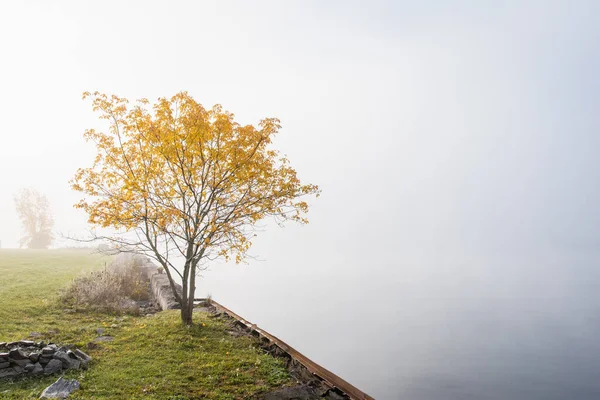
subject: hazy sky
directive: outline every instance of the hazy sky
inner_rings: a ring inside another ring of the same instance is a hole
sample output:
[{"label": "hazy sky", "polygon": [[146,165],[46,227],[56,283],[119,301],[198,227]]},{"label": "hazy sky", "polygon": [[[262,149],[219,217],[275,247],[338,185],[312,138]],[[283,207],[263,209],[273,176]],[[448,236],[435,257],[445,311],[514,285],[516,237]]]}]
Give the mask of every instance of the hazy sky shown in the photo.
[{"label": "hazy sky", "polygon": [[89,165],[93,150],[82,141],[82,131],[99,123],[80,95],[83,90],[98,90],[132,98],[166,96],[185,89],[207,106],[220,102],[244,123],[254,123],[267,115],[281,118],[283,129],[277,144],[290,157],[303,179],[322,185],[324,197],[314,206],[313,225],[301,231],[302,238],[333,237],[336,254],[397,251],[404,246],[462,247],[503,245],[505,241],[525,244],[597,246],[598,242],[598,133],[598,21],[599,3],[593,1],[443,2],[336,2],[332,1],[294,2],[161,2],[1,1],[0,6],[0,114],[2,118],[0,217],[0,237],[5,246],[16,246],[20,228],[13,211],[12,196],[20,187],[33,187],[47,194],[55,211],[58,231],[73,232],[85,228],[85,217],[70,206],[78,198],[66,184],[78,166]]},{"label": "hazy sky", "polygon": [[[268,229],[257,241],[254,253],[267,261],[251,265],[283,280],[302,274],[320,282],[331,282],[331,291],[319,284],[319,293],[284,291],[277,296],[307,296],[317,301],[335,298],[335,284],[360,295],[366,284],[380,301],[378,288],[435,275],[439,284],[497,272],[485,266],[500,255],[526,254],[528,259],[587,254],[600,248],[600,156],[600,78],[600,1],[270,1],[249,2],[213,1],[0,1],[0,6],[0,238],[4,247],[16,246],[21,233],[11,197],[22,187],[33,187],[48,195],[55,213],[57,231],[80,232],[86,227],[84,214],[71,208],[79,196],[69,190],[68,181],[78,167],[90,165],[94,152],[81,138],[85,128],[100,126],[88,103],[81,100],[81,92],[97,90],[131,98],[168,96],[185,89],[207,107],[219,102],[245,125],[267,117],[280,117],[283,128],[275,144],[288,155],[303,180],[321,185],[324,194],[313,203],[309,226]],[[329,347],[337,341],[322,332],[314,332]],[[358,373],[351,382],[365,385],[369,380]],[[245,316],[243,300],[232,307]],[[219,292],[207,283],[200,291]],[[332,313],[343,304],[328,303]],[[400,305],[393,303],[387,315]],[[383,321],[383,313],[372,318]]]}]

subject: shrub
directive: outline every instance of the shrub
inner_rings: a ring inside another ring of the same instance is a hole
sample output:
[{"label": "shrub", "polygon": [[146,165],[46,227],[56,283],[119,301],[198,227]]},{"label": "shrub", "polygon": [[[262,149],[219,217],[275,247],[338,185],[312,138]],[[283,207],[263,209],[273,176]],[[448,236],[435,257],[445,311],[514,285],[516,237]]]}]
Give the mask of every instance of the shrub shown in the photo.
[{"label": "shrub", "polygon": [[87,309],[106,312],[138,314],[140,309],[135,301],[144,301],[150,298],[149,284],[142,276],[141,267],[146,260],[139,257],[128,255],[121,255],[102,271],[95,271],[76,278],[71,286],[60,296],[63,302],[79,309]]}]

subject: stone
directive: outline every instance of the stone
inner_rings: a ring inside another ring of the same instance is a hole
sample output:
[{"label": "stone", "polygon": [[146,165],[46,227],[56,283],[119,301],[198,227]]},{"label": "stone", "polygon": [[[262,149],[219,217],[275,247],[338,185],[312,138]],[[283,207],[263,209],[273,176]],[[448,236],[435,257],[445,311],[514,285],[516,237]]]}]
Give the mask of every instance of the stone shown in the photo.
[{"label": "stone", "polygon": [[41,356],[38,360],[39,363],[43,365],[45,365],[49,363],[52,359],[52,356]]},{"label": "stone", "polygon": [[63,369],[79,369],[81,365],[81,363],[79,360],[71,358],[66,352],[58,350],[54,355],[54,359],[59,360],[62,362]]},{"label": "stone", "polygon": [[91,361],[91,357],[82,351],[78,349],[77,348],[74,352],[75,355],[82,361]]},{"label": "stone", "polygon": [[10,367],[10,362],[1,362],[0,365],[0,369],[5,369]]},{"label": "stone", "polygon": [[57,381],[45,389],[42,393],[40,399],[64,399],[68,397],[72,392],[80,388],[80,383],[76,380],[66,380],[60,377]]},{"label": "stone", "polygon": [[23,372],[23,368],[22,368],[19,366],[14,366],[13,369],[19,374],[21,374]]},{"label": "stone", "polygon": [[17,346],[19,342],[10,342],[6,344],[6,347],[13,347]]},{"label": "stone", "polygon": [[57,349],[56,346],[53,347],[50,345],[45,347],[42,350],[42,354],[45,355],[51,355],[55,353]]},{"label": "stone", "polygon": [[21,360],[28,359],[28,357],[21,349],[17,348],[16,349],[12,349],[8,354],[9,358],[13,360]]},{"label": "stone", "polygon": [[7,361],[9,357],[9,353],[0,353],[0,361],[5,362],[3,361]]},{"label": "stone", "polygon": [[15,364],[20,367],[22,367],[26,366],[26,365],[31,363],[31,362],[28,357],[27,359],[17,360],[11,360],[11,363]]},{"label": "stone", "polygon": [[32,353],[29,355],[29,359],[34,363],[38,362],[40,355],[37,353]]},{"label": "stone", "polygon": [[19,345],[22,346],[28,347],[30,346],[34,346],[35,344],[35,342],[34,341],[22,340],[23,341],[19,341]]},{"label": "stone", "polygon": [[25,366],[24,367],[24,371],[28,373],[32,372],[34,370],[35,366],[35,364],[32,364],[30,363]]},{"label": "stone", "polygon": [[29,337],[36,338],[42,337],[43,335],[39,332],[30,332]]},{"label": "stone", "polygon": [[0,347],[7,347],[7,342],[1,342],[0,345]]},{"label": "stone", "polygon": [[104,334],[105,330],[104,328],[98,328],[97,327],[96,332],[99,336],[102,336]]},{"label": "stone", "polygon": [[86,369],[88,364],[92,359],[90,356],[78,349],[76,349],[73,353],[81,363],[81,368]]},{"label": "stone", "polygon": [[46,375],[57,373],[62,371],[62,368],[63,364],[61,360],[55,359],[51,359],[48,363],[44,368],[44,374],[48,374]]},{"label": "stone", "polygon": [[96,342],[109,342],[114,340],[114,337],[110,336],[100,336],[96,338],[93,340]]},{"label": "stone", "polygon": [[59,360],[62,362],[63,366],[64,369],[68,369],[70,365],[71,358],[66,354],[66,352],[58,350],[53,356],[54,360]]},{"label": "stone", "polygon": [[44,372],[44,368],[40,363],[36,363],[32,372],[31,373],[31,374],[36,375],[42,374]]},{"label": "stone", "polygon": [[0,379],[5,378],[10,378],[15,377],[19,374],[12,368],[10,368],[6,369],[0,370]]},{"label": "stone", "polygon": [[286,387],[275,391],[270,393],[266,393],[262,398],[265,400],[309,400],[313,399],[318,398],[314,389],[307,385],[300,385],[298,386],[290,387]]}]

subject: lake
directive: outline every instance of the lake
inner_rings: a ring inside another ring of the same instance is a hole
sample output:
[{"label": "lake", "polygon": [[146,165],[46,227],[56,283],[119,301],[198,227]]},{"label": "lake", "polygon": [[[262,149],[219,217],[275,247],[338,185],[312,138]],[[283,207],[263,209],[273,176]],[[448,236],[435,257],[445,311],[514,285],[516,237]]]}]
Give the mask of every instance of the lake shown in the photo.
[{"label": "lake", "polygon": [[216,300],[285,341],[306,355],[377,399],[439,400],[462,399],[600,399],[600,380],[596,378],[600,367],[600,271],[597,255],[592,254],[550,251],[543,257],[522,251],[487,258],[424,254],[384,262],[382,257],[374,256],[372,266],[347,268],[341,263],[330,262],[328,269],[318,262],[301,265],[308,260],[303,255],[285,257],[239,266],[222,265],[211,268],[200,282],[199,296],[210,292]]}]

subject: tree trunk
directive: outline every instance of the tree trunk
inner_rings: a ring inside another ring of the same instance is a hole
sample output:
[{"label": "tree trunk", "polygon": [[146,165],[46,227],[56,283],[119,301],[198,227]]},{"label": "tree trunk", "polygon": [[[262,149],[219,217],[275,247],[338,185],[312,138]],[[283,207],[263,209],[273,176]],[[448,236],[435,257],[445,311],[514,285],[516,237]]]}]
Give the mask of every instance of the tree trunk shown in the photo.
[{"label": "tree trunk", "polygon": [[187,299],[181,299],[183,300],[181,306],[181,315],[182,323],[187,326],[191,326],[192,322],[193,308],[189,307]]}]

